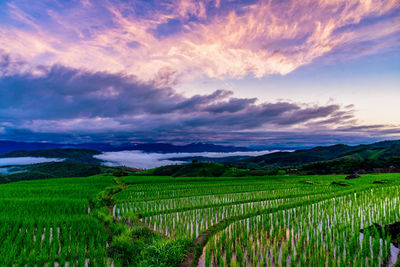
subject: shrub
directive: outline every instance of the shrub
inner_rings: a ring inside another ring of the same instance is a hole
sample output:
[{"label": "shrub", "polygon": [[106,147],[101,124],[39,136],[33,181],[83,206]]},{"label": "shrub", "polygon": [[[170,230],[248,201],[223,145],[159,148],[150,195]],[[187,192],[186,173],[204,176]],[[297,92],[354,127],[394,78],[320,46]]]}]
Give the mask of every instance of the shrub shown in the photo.
[{"label": "shrub", "polygon": [[186,252],[189,245],[189,241],[183,240],[178,240],[174,241],[168,240],[169,241],[160,240],[145,248],[142,252],[142,258],[145,259],[141,262],[140,266],[155,266],[159,267],[178,266],[184,257]]},{"label": "shrub", "polygon": [[113,176],[119,177],[128,176],[131,174],[127,171],[123,169],[119,169],[121,170],[118,170],[114,172],[113,171]]}]

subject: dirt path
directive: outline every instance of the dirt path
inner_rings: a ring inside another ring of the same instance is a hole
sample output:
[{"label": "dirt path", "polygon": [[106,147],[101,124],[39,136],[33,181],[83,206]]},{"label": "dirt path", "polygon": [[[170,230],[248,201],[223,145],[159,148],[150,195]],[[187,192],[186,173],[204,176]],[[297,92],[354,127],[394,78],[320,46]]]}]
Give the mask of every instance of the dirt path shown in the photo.
[{"label": "dirt path", "polygon": [[201,255],[197,255],[199,248],[202,252],[202,249],[208,241],[208,240],[211,235],[210,233],[205,232],[195,239],[194,244],[193,246],[189,248],[189,253],[187,254],[185,260],[178,266],[183,267],[196,266],[198,263],[199,259]]},{"label": "dirt path", "polygon": [[94,217],[99,220],[105,229],[108,234],[108,242],[111,242],[113,234],[110,225],[103,220],[99,217],[95,216],[96,212],[100,211],[102,208],[107,207],[108,211],[108,215],[112,217],[112,213],[115,202],[113,199],[114,196],[126,188],[126,184],[120,179],[114,176],[113,180],[114,184],[113,187],[109,187],[98,193],[93,199],[89,201],[89,206],[91,211],[89,215]]}]

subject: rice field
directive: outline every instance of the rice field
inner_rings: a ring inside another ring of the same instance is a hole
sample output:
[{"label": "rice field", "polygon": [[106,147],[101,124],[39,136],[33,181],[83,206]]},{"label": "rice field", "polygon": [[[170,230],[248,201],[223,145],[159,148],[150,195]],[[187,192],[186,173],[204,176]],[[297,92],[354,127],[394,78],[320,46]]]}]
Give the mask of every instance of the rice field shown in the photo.
[{"label": "rice field", "polygon": [[6,184],[0,186],[0,239],[3,243],[0,247],[0,266],[107,266],[107,240],[108,236],[103,226],[95,218],[88,216],[89,207],[88,199],[106,187],[112,185],[112,177],[93,177],[87,178],[50,179]]},{"label": "rice field", "polygon": [[211,227],[219,229],[210,235],[197,265],[202,266],[362,266],[386,266],[396,262],[398,250],[391,242],[389,236],[378,238],[377,230],[367,230],[361,234],[360,230],[371,226],[375,223],[385,225],[400,221],[400,174],[381,174],[379,175],[365,175],[357,179],[345,180],[343,176],[293,176],[222,179],[201,179],[195,180],[175,179],[154,184],[142,184],[132,185],[116,196],[116,204],[113,211],[114,216],[123,216],[130,213],[139,214],[142,221],[152,229],[161,233],[169,238],[187,238],[195,241]]},{"label": "rice field", "polygon": [[[191,265],[200,266],[395,266],[399,250],[393,236],[374,225],[389,225],[400,221],[400,174],[371,174],[347,181],[344,175],[330,176],[281,176],[224,178],[122,177],[124,185],[114,192],[106,209],[117,223],[124,222],[128,218],[139,218],[140,222],[153,231],[160,234],[164,240],[189,240],[192,245],[187,256]],[[110,231],[101,220],[92,215],[89,202],[98,194],[115,186],[112,176],[94,176],[87,178],[65,178],[20,182],[0,185],[0,266],[122,266],[109,250],[111,237]]]},{"label": "rice field", "polygon": [[230,225],[223,231],[212,237],[205,249],[205,255],[204,262],[206,266],[220,265],[249,266],[296,266],[300,265],[323,266],[380,266],[384,264],[390,252],[390,240],[384,240],[377,238],[373,238],[372,233],[366,232],[362,234],[359,230],[374,223],[387,224],[397,220],[400,216],[399,205],[399,187],[373,189],[359,193],[350,194],[294,208],[261,215],[238,221]]}]

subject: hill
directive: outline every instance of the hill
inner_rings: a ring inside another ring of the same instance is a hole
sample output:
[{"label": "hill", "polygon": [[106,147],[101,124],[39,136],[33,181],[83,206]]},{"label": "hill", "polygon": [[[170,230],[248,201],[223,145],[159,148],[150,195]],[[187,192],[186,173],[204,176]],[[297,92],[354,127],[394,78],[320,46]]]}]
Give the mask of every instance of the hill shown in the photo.
[{"label": "hill", "polygon": [[248,158],[243,160],[230,162],[230,164],[236,167],[253,169],[270,170],[282,168],[295,168],[312,173],[322,173],[341,172],[346,173],[355,171],[359,169],[364,169],[371,172],[374,168],[385,168],[390,166],[394,166],[400,168],[398,157],[400,157],[400,141],[384,141],[366,145],[349,146],[341,144],[324,147],[321,146],[310,149],[297,150],[293,152],[279,152]]},{"label": "hill", "polygon": [[10,167],[14,170],[11,174],[5,175],[0,175],[0,184],[25,180],[35,180],[52,178],[73,177],[87,177],[100,174],[108,176],[110,175],[117,176],[122,176],[131,175],[137,171],[131,168],[121,167],[109,167],[101,165],[96,165],[83,163],[71,162],[48,162],[44,163],[16,166]]},{"label": "hill", "polygon": [[74,149],[70,148],[66,149],[54,148],[56,149],[34,150],[30,151],[22,150],[15,151],[7,153],[0,155],[0,158],[17,157],[35,157],[54,158],[63,159],[67,162],[83,163],[92,164],[98,164],[102,162],[102,161],[92,156],[102,154],[99,151],[90,149]]},{"label": "hill", "polygon": [[272,169],[278,167],[285,167],[301,165],[307,163],[332,159],[346,154],[347,153],[351,152],[354,148],[350,146],[341,144],[325,147],[316,147],[311,149],[307,149],[297,150],[293,152],[277,152],[269,154],[253,157],[238,161],[230,162],[235,166],[244,168],[265,169]]},{"label": "hill", "polygon": [[41,163],[21,166],[15,167],[19,170],[17,172],[4,176],[0,177],[0,183],[4,183],[25,180],[32,180],[53,178],[66,177],[85,177],[94,175],[104,173],[104,168],[98,165],[93,165],[81,163],[67,162],[50,162],[46,163]]}]

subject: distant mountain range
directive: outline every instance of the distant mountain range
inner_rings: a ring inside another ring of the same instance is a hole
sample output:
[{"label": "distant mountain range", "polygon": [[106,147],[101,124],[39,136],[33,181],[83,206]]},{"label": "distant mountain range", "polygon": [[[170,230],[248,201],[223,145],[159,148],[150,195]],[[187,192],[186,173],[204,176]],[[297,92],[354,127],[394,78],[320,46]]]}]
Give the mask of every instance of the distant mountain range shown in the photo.
[{"label": "distant mountain range", "polygon": [[13,151],[22,150],[28,151],[61,148],[90,149],[97,150],[103,152],[131,150],[138,150],[146,152],[161,153],[181,153],[185,152],[189,153],[202,152],[215,152],[260,151],[265,149],[257,148],[252,148],[232,146],[225,146],[206,143],[193,143],[185,145],[176,145],[165,143],[149,143],[141,144],[137,143],[116,145],[101,143],[66,144],[48,143],[32,143],[8,141],[0,141],[0,154],[8,153]]}]

